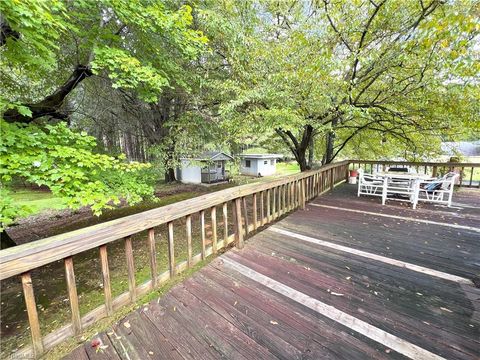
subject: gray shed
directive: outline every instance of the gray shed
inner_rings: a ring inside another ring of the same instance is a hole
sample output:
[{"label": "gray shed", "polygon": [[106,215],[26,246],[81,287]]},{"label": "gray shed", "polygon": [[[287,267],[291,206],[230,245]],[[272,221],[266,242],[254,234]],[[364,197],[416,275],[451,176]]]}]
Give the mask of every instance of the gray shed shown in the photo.
[{"label": "gray shed", "polygon": [[228,154],[220,151],[207,151],[194,158],[181,158],[181,165],[177,169],[177,180],[186,183],[200,184],[201,183],[212,183],[226,181],[229,179],[229,174],[226,168],[227,161],[232,161],[234,158]]}]

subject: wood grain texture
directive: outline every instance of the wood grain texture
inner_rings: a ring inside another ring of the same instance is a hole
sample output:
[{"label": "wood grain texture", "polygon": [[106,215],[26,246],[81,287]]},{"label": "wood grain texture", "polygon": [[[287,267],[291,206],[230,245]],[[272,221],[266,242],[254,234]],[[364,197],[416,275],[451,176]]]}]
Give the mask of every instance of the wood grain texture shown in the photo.
[{"label": "wood grain texture", "polygon": [[193,265],[192,262],[192,230],[191,215],[186,216],[186,228],[187,248],[187,263],[189,268]]},{"label": "wood grain texture", "polygon": [[211,214],[212,234],[212,246],[213,254],[216,254],[218,249],[217,248],[217,223],[216,212],[216,208],[215,206],[211,208]]},{"label": "wood grain texture", "polygon": [[223,242],[224,240],[223,246],[226,247],[227,245],[228,240],[229,236],[228,214],[228,203],[223,203],[222,209],[223,221],[224,231],[224,235]]},{"label": "wood grain texture", "polygon": [[271,189],[268,189],[266,195],[266,202],[267,204],[266,209],[266,213],[267,223],[271,222],[272,218],[271,211]]},{"label": "wood grain texture", "polygon": [[202,209],[202,211],[200,211],[200,223],[201,243],[201,256],[202,260],[205,260],[206,256],[206,238],[205,219],[205,213]]},{"label": "wood grain texture", "polygon": [[265,195],[264,191],[262,191],[258,194],[260,194],[260,215],[261,219],[260,220],[261,226],[265,225],[265,208],[264,199]]},{"label": "wood grain texture", "polygon": [[33,349],[34,357],[40,357],[44,350],[40,328],[34,293],[32,281],[30,273],[25,273],[21,275],[23,291],[26,307],[30,328]]},{"label": "wood grain texture", "polygon": [[235,199],[235,220],[236,226],[235,231],[236,235],[237,247],[241,249],[244,245],[243,233],[242,208],[242,203],[240,198],[236,198],[238,199]]},{"label": "wood grain texture", "polygon": [[256,230],[258,225],[257,212],[258,209],[257,204],[257,193],[254,193],[253,196],[252,202],[253,222],[253,228],[254,232]]},{"label": "wood grain texture", "polygon": [[125,237],[125,249],[126,261],[128,277],[128,283],[130,299],[131,303],[136,301],[136,295],[135,272],[135,268],[133,254],[132,240],[131,236]]},{"label": "wood grain texture", "polygon": [[108,259],[107,246],[102,244],[99,248],[100,259],[102,271],[102,277],[104,293],[105,301],[105,306],[107,315],[110,316],[113,314],[112,296],[111,289],[110,275],[109,268]]},{"label": "wood grain texture", "polygon": [[243,218],[245,225],[245,236],[248,235],[249,231],[249,225],[248,212],[247,201],[246,197],[242,197],[243,216]]},{"label": "wood grain texture", "polygon": [[74,335],[78,335],[81,333],[82,329],[77,290],[75,276],[74,271],[73,260],[72,256],[64,259],[65,273],[67,288],[69,299],[70,307],[72,322],[72,328]]},{"label": "wood grain texture", "polygon": [[168,246],[169,266],[170,275],[171,277],[175,276],[176,272],[175,260],[174,241],[174,237],[173,222],[169,222],[168,225]]},{"label": "wood grain texture", "polygon": [[148,230],[147,239],[147,244],[149,252],[150,267],[151,273],[152,285],[152,289],[157,287],[157,269],[156,252],[155,233],[154,229],[150,229]]}]

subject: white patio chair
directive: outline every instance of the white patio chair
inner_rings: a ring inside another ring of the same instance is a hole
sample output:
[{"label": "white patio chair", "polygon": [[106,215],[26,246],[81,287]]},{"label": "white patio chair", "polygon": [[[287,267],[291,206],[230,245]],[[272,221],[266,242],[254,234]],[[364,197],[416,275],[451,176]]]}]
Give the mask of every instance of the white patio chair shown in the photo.
[{"label": "white patio chair", "polygon": [[415,178],[401,177],[397,177],[394,175],[387,175],[386,179],[384,195],[382,198],[382,205],[388,200],[401,201],[411,202],[415,210],[417,202],[415,202],[416,196],[416,192],[417,188],[416,183],[417,180]]},{"label": "white patio chair", "polygon": [[383,198],[384,194],[384,190],[385,178],[377,175],[364,174],[363,170],[360,168],[358,172],[359,174],[358,188],[357,195],[359,198],[361,194],[362,195],[379,196]]},{"label": "white patio chair", "polygon": [[420,180],[417,183],[416,196],[414,202],[422,201],[435,203],[446,204],[450,207],[452,202],[453,193],[455,182],[459,176],[459,174],[453,173],[449,173],[440,179]]}]

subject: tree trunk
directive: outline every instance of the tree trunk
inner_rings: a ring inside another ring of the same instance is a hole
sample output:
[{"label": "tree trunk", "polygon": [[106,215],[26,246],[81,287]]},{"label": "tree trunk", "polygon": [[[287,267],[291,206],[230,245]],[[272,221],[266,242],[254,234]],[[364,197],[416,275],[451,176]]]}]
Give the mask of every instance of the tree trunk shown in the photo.
[{"label": "tree trunk", "polygon": [[0,232],[0,249],[5,249],[17,245],[9,235],[6,230],[2,230],[4,231]]},{"label": "tree trunk", "polygon": [[168,168],[165,172],[165,182],[168,183],[176,181],[175,170],[174,168]]},{"label": "tree trunk", "polygon": [[338,123],[338,119],[337,118],[333,120],[332,121],[332,129],[327,133],[326,138],[326,150],[324,160],[325,158],[324,164],[328,164],[332,162],[334,158],[334,148],[336,136],[335,131],[335,127]]},{"label": "tree trunk", "polygon": [[3,115],[3,119],[8,122],[14,122],[29,123],[38,118],[44,116],[51,116],[60,119],[66,119],[68,115],[59,111],[67,95],[84,79],[92,75],[93,74],[91,70],[88,66],[78,65],[77,66],[66,82],[53,93],[37,103],[29,104],[24,104],[22,105],[30,109],[32,115],[28,116],[20,114],[17,109],[8,109]]},{"label": "tree trunk", "polygon": [[310,139],[308,151],[308,165],[311,169],[313,167],[314,157],[314,136],[313,133]]},{"label": "tree trunk", "polygon": [[310,125],[306,125],[303,130],[302,135],[301,141],[299,141],[291,131],[285,131],[281,129],[276,129],[277,133],[287,145],[294,156],[296,160],[299,165],[301,172],[306,171],[311,169],[311,162],[307,161],[307,151],[310,147],[313,137],[313,127]]}]

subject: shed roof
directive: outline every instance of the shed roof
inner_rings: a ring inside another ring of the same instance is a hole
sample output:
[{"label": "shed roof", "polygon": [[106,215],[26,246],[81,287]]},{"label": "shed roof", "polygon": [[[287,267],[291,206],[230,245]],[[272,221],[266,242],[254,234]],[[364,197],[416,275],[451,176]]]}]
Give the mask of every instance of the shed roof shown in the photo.
[{"label": "shed roof", "polygon": [[206,161],[225,160],[234,160],[234,158],[230,155],[224,152],[218,151],[206,151],[193,158],[181,158],[183,159],[187,159],[201,161]]},{"label": "shed roof", "polygon": [[283,156],[279,154],[241,154],[238,156],[243,158],[258,159],[265,159],[280,158]]}]

